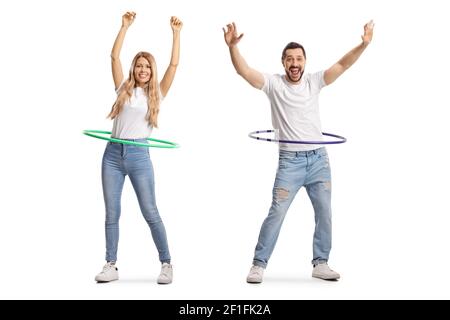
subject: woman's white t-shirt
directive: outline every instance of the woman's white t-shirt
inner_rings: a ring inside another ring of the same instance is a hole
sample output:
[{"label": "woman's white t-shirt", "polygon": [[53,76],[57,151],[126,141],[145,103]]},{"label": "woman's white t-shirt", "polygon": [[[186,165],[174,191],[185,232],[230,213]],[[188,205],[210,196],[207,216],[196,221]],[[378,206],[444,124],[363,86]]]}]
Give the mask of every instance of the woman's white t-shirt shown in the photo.
[{"label": "woman's white t-shirt", "polygon": [[[114,120],[111,137],[121,139],[138,139],[150,137],[153,128],[149,123],[146,117],[148,109],[147,99],[144,89],[140,87],[133,88],[133,93],[130,99],[124,103],[122,110]],[[160,101],[162,101],[162,97],[160,93]]]}]

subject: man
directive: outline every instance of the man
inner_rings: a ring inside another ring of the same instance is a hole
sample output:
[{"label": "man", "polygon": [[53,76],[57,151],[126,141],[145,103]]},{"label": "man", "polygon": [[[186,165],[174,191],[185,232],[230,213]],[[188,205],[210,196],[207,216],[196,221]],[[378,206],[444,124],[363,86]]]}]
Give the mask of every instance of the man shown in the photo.
[{"label": "man", "polygon": [[[323,87],[332,83],[356,62],[372,40],[374,23],[370,21],[365,25],[361,43],[349,52],[327,70],[311,74],[304,74],[306,59],[305,49],[299,43],[291,42],[283,49],[281,61],[285,70],[285,75],[273,75],[263,74],[251,68],[240,54],[237,45],[244,35],[238,35],[235,23],[229,24],[223,29],[225,41],[229,48],[232,62],[238,74],[254,87],[264,91],[270,100],[273,126],[280,140],[299,141],[322,141],[322,133],[319,113],[318,94]],[[327,264],[331,247],[331,176],[326,149],[320,145],[279,143],[279,164],[274,185],[272,204],[268,215],[262,225],[251,269],[247,278],[248,283],[262,283],[263,273],[274,248],[285,216],[290,205],[299,189],[304,185],[315,211],[315,229],[313,241],[313,277],[328,280],[336,280],[340,278],[339,274],[331,269]]]}]

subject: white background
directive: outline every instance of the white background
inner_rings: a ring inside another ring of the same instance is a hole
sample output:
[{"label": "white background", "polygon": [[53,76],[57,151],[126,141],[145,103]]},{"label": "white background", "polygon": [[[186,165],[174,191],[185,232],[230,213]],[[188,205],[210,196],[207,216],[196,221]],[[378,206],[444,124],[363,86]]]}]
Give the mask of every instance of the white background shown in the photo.
[{"label": "white background", "polygon": [[[449,55],[446,1],[265,1],[85,1],[20,1],[0,2],[1,58],[1,104],[0,299],[63,299],[327,299],[368,298],[383,299],[450,298],[448,273],[450,233],[448,123],[448,91]],[[277,145],[247,138],[249,131],[271,128],[269,105],[264,93],[252,88],[234,72],[221,28],[231,21],[236,21],[239,31],[245,33],[239,48],[251,66],[265,73],[283,73],[280,56],[285,43],[296,40],[306,46],[308,72],[327,68],[360,42],[364,23],[373,18],[376,23],[373,42],[357,63],[335,83],[321,92],[321,111],[324,130],[346,136],[348,143],[329,147],[333,178],[334,245],[329,264],[343,275],[339,282],[327,282],[311,278],[313,211],[304,189],[297,196],[287,216],[263,284],[249,286],[245,281],[261,224],[268,211],[277,162]],[[160,79],[169,62],[171,46],[170,15],[182,18],[181,61],[173,86],[163,104],[158,128],[153,137],[175,141],[183,146],[177,150],[152,149],[158,206],[167,230],[174,266],[174,283],[166,287],[155,284],[159,269],[156,250],[128,179],[125,186],[122,201],[121,235],[118,264],[122,280],[98,286],[93,279],[104,263],[104,209],[99,168],[105,142],[82,135],[82,129],[111,129],[111,122],[105,119],[115,98],[108,57],[125,10],[137,11],[136,21],[129,29],[122,53],[122,61],[126,72],[136,51],[145,50],[155,54]]]}]

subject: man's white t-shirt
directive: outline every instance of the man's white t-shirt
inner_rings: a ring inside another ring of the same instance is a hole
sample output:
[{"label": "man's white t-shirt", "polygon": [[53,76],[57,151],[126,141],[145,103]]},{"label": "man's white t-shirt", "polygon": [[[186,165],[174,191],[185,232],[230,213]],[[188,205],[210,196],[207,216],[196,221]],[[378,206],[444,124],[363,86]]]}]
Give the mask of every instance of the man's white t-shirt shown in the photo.
[{"label": "man's white t-shirt", "polygon": [[[147,112],[148,111],[147,98],[144,89],[137,87],[133,89],[133,94],[129,100],[125,102],[121,111],[114,120],[111,137],[121,139],[138,139],[151,137],[152,128],[146,118]],[[160,102],[162,101],[162,97],[160,93]],[[117,91],[118,94],[119,89]]]},{"label": "man's white t-shirt", "polygon": [[[320,90],[326,85],[324,79],[324,71],[311,74],[303,74],[299,84],[293,84],[288,82],[284,75],[279,74],[275,75],[264,74],[265,81],[262,89],[267,95],[271,104],[272,123],[276,133],[276,138],[280,140],[299,141],[323,141],[318,101]],[[279,143],[279,148],[283,150],[292,151],[304,151],[313,150],[322,146],[320,145]]]}]

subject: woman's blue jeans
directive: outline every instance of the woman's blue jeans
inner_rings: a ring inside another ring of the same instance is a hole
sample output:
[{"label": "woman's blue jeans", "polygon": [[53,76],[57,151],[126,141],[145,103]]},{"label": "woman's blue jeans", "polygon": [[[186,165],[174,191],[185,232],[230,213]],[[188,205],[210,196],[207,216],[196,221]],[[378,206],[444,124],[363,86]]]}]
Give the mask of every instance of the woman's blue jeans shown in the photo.
[{"label": "woman's blue jeans", "polygon": [[[102,181],[103,191],[106,213],[105,230],[106,238],[106,261],[117,261],[117,254],[119,238],[119,220],[121,212],[121,196],[125,178],[128,175],[136,193],[140,208],[144,218],[150,228],[153,239],[159,253],[159,261],[170,263],[170,256],[165,228],[158,211],[155,199],[154,174],[149,152],[149,148],[116,143],[108,142],[103,156],[102,165]],[[146,143],[146,139],[131,139],[134,141]]]}]

